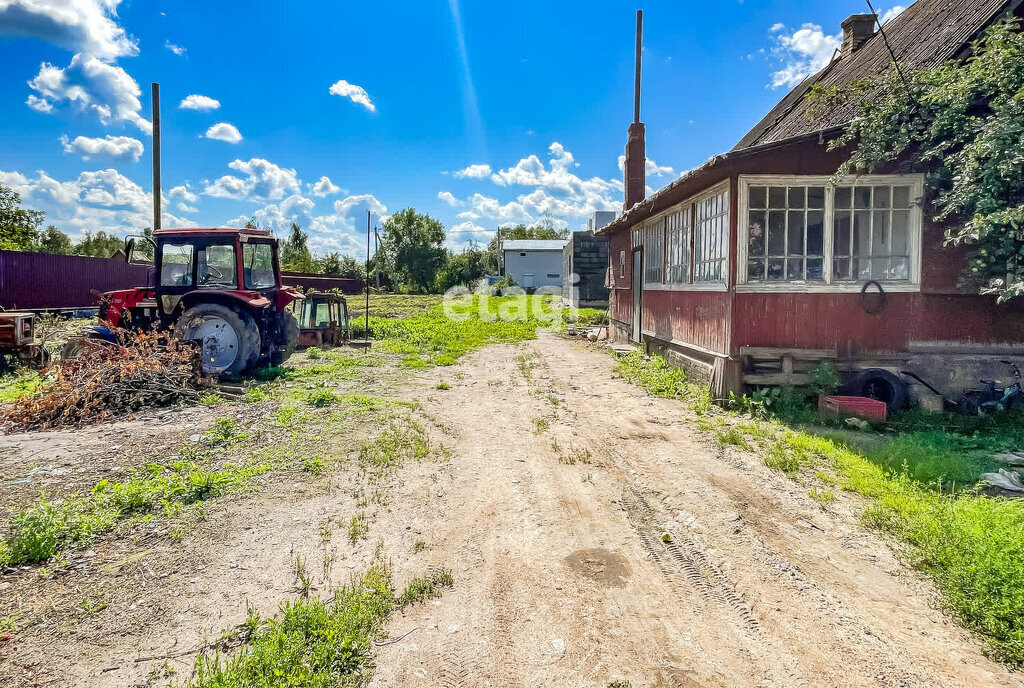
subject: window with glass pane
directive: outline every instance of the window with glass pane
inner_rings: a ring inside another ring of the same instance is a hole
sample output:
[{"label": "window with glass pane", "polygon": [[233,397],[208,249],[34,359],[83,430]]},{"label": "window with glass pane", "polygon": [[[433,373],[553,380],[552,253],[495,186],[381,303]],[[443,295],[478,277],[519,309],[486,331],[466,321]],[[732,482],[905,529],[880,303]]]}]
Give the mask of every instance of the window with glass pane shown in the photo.
[{"label": "window with glass pane", "polygon": [[160,282],[161,286],[192,286],[192,270],[194,245],[187,244],[164,243],[162,247],[161,268]]},{"label": "window with glass pane", "polygon": [[824,281],[824,222],[825,186],[750,186],[748,192],[748,246],[747,271],[748,281]]},{"label": "window with glass pane", "polygon": [[233,245],[210,245],[199,249],[197,274],[199,287],[236,287],[235,249]]},{"label": "window with glass pane", "polygon": [[667,216],[665,220],[667,251],[666,282],[673,284],[689,284],[690,277],[691,212],[693,207],[688,205],[684,209]]},{"label": "window with glass pane", "polygon": [[725,265],[728,247],[728,217],[729,211],[728,190],[695,203],[694,244],[694,282],[722,282],[725,278]]},{"label": "window with glass pane", "polygon": [[644,265],[644,284],[661,284],[663,280],[664,250],[664,223],[661,219],[643,229]]},{"label": "window with glass pane", "polygon": [[276,286],[273,258],[273,246],[268,243],[245,243],[243,247],[243,270],[245,285],[247,289],[264,289]]},{"label": "window with glass pane", "polygon": [[910,279],[910,250],[909,246],[911,195],[911,187],[907,185],[876,185],[872,186],[838,186],[834,192],[833,241],[833,276],[836,281],[886,280],[895,281],[906,281]]}]

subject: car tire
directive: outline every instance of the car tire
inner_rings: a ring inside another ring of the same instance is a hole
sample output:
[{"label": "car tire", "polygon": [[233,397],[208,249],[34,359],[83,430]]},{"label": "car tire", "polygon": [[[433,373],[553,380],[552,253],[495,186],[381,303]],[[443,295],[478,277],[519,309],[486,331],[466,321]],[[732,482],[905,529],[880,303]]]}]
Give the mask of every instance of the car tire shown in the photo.
[{"label": "car tire", "polygon": [[182,314],[175,325],[175,332],[182,340],[199,340],[202,351],[202,368],[205,373],[231,377],[243,374],[255,366],[259,358],[261,343],[260,332],[253,319],[248,313],[215,303],[193,305]]},{"label": "car tire", "polygon": [[898,376],[891,372],[883,369],[866,369],[854,375],[847,388],[853,395],[875,399],[886,403],[888,412],[892,412],[901,409],[906,405],[908,397],[906,384]]},{"label": "car tire", "polygon": [[278,331],[280,344],[274,351],[271,356],[271,365],[276,367],[281,365],[289,359],[296,350],[298,346],[300,332],[298,322],[293,313],[284,310],[279,317],[279,329]]}]

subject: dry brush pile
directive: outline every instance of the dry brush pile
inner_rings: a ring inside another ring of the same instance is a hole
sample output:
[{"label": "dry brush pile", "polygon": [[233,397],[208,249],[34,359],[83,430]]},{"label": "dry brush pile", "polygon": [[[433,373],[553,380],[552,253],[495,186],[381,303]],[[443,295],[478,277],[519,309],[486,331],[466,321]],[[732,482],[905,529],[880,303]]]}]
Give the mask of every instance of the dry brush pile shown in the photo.
[{"label": "dry brush pile", "polygon": [[167,405],[181,401],[198,400],[207,381],[203,378],[200,349],[164,334],[139,332],[134,334],[122,332],[120,344],[94,341],[79,355],[57,362],[42,374],[45,380],[34,393],[17,399],[2,413],[11,428],[20,431],[72,427],[121,419],[126,415],[146,407]]}]

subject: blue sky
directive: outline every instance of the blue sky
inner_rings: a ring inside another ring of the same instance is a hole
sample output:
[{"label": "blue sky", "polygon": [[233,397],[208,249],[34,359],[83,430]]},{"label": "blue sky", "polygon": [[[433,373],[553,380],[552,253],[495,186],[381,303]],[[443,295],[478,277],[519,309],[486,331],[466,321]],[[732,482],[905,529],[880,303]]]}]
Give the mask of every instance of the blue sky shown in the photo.
[{"label": "blue sky", "polygon": [[[472,238],[484,243],[501,224],[538,221],[545,213],[556,225],[579,229],[595,209],[621,209],[620,157],[632,111],[634,11],[645,9],[645,40],[642,118],[647,123],[648,185],[654,189],[734,144],[801,76],[827,62],[838,43],[842,18],[867,9],[861,1],[810,3],[793,0],[598,2],[444,0],[364,3],[177,0],[0,0],[0,181],[18,190],[28,205],[47,211],[47,220],[74,236],[99,229],[123,234],[151,224],[150,82],[161,82],[165,226],[238,224],[251,217],[280,232],[292,219],[305,226],[317,251],[359,252],[367,208],[379,218],[409,205],[443,220],[455,249]],[[891,2],[878,10],[891,13],[900,9]]]}]

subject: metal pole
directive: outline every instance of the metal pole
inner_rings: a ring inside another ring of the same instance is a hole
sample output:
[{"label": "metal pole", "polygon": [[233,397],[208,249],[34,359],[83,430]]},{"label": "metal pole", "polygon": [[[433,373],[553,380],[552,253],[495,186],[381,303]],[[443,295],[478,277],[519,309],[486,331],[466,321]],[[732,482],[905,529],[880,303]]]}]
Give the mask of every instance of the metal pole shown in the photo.
[{"label": "metal pole", "polygon": [[153,230],[161,229],[161,160],[160,117],[159,84],[153,81],[152,86],[152,151],[153,173],[153,203],[154,209]]},{"label": "metal pole", "polygon": [[369,316],[369,300],[370,295],[369,288],[370,250],[370,229],[371,225],[370,210],[367,210],[367,242],[366,275],[364,280],[366,293],[365,302],[365,337],[368,342],[370,338],[370,334],[368,322]]},{"label": "metal pole", "polygon": [[[374,257],[378,251],[379,253],[379,237],[378,228],[374,226]],[[375,279],[376,285],[379,290],[380,287],[380,269],[378,265],[375,271]]]},{"label": "metal pole", "polygon": [[642,33],[642,10],[637,10],[636,17],[636,35],[635,58],[635,82],[634,105],[634,123],[640,123],[640,96],[641,74]]}]

